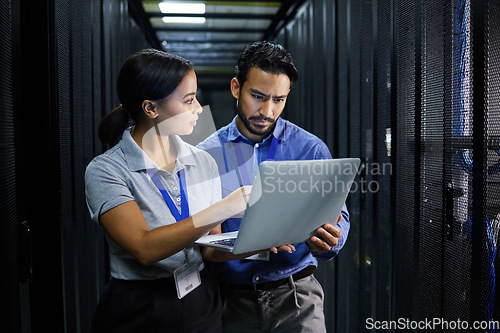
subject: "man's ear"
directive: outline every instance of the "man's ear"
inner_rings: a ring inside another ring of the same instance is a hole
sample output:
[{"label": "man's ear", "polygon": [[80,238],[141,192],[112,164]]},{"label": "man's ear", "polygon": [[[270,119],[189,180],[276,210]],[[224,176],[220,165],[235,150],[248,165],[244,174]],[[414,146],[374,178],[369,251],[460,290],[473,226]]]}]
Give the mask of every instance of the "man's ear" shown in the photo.
[{"label": "man's ear", "polygon": [[231,81],[231,92],[234,98],[239,99],[240,91],[240,85],[238,80],[235,76]]},{"label": "man's ear", "polygon": [[142,103],[142,107],[143,111],[146,115],[148,118],[153,119],[159,116],[156,110],[156,106],[154,102],[150,100],[144,100]]}]

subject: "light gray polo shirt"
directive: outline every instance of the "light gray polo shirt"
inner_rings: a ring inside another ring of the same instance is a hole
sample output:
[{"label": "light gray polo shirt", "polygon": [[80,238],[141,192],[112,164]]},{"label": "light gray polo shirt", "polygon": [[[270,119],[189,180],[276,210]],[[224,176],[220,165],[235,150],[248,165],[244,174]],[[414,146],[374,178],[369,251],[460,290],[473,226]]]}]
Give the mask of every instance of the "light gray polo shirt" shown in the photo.
[{"label": "light gray polo shirt", "polygon": [[[178,171],[184,168],[187,193],[190,215],[194,215],[221,199],[221,188],[217,166],[213,158],[207,153],[183,141],[177,136],[173,136],[178,152],[177,163],[172,174],[157,166],[136,143],[127,128],[123,134],[121,141],[104,153],[94,158],[87,167],[85,175],[85,184],[87,204],[92,219],[99,224],[99,216],[109,210],[129,201],[135,201],[141,210],[150,229],[170,224],[177,223],[161,194],[147,173],[156,172],[180,212],[180,193]],[[165,278],[173,275],[174,270],[183,264],[185,259],[184,251],[179,252],[146,268],[113,241],[105,232],[109,247],[110,263],[112,276],[119,279],[142,280]],[[187,249],[190,263],[196,263],[203,269],[203,262],[198,246],[192,246]]]}]

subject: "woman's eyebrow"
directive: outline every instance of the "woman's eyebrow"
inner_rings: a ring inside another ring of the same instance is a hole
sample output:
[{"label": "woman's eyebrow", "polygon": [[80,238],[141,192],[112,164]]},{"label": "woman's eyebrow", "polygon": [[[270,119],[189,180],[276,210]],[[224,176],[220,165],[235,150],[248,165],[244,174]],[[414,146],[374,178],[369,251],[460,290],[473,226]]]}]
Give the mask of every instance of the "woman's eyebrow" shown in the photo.
[{"label": "woman's eyebrow", "polygon": [[196,95],[196,92],[191,92],[187,94],[183,97],[183,99],[187,97],[192,95]]}]

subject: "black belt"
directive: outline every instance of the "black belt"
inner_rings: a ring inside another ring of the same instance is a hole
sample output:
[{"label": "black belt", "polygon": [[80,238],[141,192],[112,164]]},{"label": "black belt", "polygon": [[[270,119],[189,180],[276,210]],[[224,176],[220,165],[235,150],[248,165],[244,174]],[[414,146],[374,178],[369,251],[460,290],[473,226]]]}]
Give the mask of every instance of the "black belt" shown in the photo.
[{"label": "black belt", "polygon": [[[288,277],[284,278],[274,281],[270,281],[257,284],[227,284],[227,287],[236,289],[249,290],[253,290],[268,291],[279,287],[288,283],[289,279]],[[310,265],[292,275],[293,280],[296,281],[311,275],[315,272],[317,266]]]}]

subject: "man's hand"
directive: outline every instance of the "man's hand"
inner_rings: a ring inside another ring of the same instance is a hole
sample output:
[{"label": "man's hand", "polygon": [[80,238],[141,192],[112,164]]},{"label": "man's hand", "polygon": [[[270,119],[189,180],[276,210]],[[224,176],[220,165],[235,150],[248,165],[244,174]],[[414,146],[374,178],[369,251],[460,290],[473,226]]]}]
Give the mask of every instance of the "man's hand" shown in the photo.
[{"label": "man's hand", "polygon": [[[332,247],[337,245],[338,241],[342,234],[340,228],[331,224],[327,223],[321,227],[317,229],[317,236],[312,236],[306,243],[311,250],[317,252],[323,252],[331,250]],[[342,218],[342,214],[338,219],[337,224]]]},{"label": "man's hand", "polygon": [[290,244],[286,245],[284,245],[277,247],[273,247],[268,250],[276,254],[283,251],[290,253],[294,252],[296,250],[294,246]]}]

